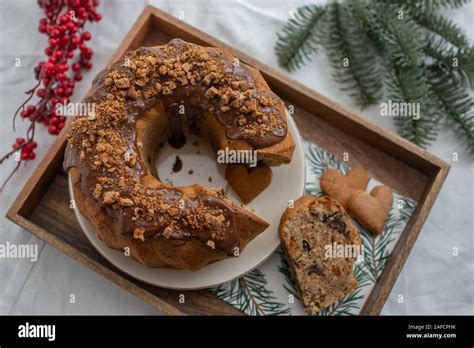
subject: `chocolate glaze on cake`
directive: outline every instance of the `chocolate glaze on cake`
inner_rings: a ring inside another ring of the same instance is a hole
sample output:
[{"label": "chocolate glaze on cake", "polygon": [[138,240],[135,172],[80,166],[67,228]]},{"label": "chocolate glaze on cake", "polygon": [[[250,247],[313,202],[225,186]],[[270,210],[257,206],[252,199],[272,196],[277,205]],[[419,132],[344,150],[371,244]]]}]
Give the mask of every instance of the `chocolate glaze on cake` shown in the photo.
[{"label": "chocolate glaze on cake", "polygon": [[116,63],[96,76],[89,94],[84,101],[95,105],[95,115],[80,115],[74,120],[69,134],[64,163],[64,169],[77,168],[81,173],[80,188],[83,193],[97,201],[118,223],[118,232],[143,241],[158,238],[186,241],[193,240],[206,245],[229,256],[235,256],[235,247],[240,248],[239,238],[236,234],[234,211],[218,191],[187,197],[180,189],[164,184],[160,187],[149,187],[143,184],[142,179],[147,173],[146,165],[140,158],[140,145],[136,138],[136,122],[158,103],[162,103],[168,118],[168,129],[171,140],[183,139],[183,124],[187,125],[188,131],[199,135],[203,111],[212,113],[224,127],[228,138],[245,140],[255,149],[265,148],[281,141],[285,138],[287,131],[281,100],[270,91],[259,88],[249,68],[235,60],[231,60],[219,50],[207,49],[175,38],[165,46],[142,48],[129,53]]}]

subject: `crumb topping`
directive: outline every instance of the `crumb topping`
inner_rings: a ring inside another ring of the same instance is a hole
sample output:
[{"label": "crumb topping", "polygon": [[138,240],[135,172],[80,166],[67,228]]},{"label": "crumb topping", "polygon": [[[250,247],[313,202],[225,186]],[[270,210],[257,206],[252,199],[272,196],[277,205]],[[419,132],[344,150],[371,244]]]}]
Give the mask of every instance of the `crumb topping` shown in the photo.
[{"label": "crumb topping", "polygon": [[[134,51],[119,63],[114,65],[98,83],[101,89],[100,97],[92,96],[95,106],[94,114],[76,118],[68,135],[68,145],[76,151],[79,162],[96,173],[96,180],[90,189],[93,197],[106,208],[125,212],[134,226],[133,238],[143,241],[147,239],[147,230],[139,225],[144,222],[162,227],[160,234],[165,238],[206,230],[211,232],[202,240],[210,249],[215,249],[223,230],[231,228],[232,210],[224,204],[210,204],[199,197],[187,197],[168,189],[149,189],[140,182],[143,171],[134,142],[127,138],[126,130],[130,128],[130,106],[151,98],[171,96],[178,88],[200,85],[205,91],[203,97],[208,100],[209,111],[233,115],[235,125],[245,138],[262,138],[285,126],[280,114],[280,100],[273,94],[260,90],[253,79],[238,73],[238,69],[229,69],[228,61],[217,51],[209,51],[199,46],[189,44],[177,45],[169,44],[158,49],[146,48]],[[221,192],[211,190],[210,196],[221,198]]]}]

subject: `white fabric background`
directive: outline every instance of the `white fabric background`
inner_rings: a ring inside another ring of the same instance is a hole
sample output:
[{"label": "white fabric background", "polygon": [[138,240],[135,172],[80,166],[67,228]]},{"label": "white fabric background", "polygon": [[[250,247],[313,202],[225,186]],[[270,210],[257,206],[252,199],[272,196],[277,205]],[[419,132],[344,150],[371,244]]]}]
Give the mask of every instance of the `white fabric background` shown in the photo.
[{"label": "white fabric background", "polygon": [[[474,262],[473,239],[474,163],[461,148],[452,133],[447,132],[428,150],[452,164],[451,171],[416,244],[383,310],[382,314],[474,314]],[[41,241],[4,218],[6,211],[54,139],[43,130],[38,133],[37,160],[22,169],[13,179],[0,197],[0,243],[37,243],[41,252],[38,262],[32,263],[28,260],[0,259],[0,314],[159,314],[156,309]],[[312,3],[321,1],[274,1],[266,0],[244,1],[216,0],[212,1],[172,0],[155,1],[129,0],[103,0],[99,9],[104,18],[100,23],[87,26],[93,35],[92,46],[95,52],[93,68],[76,88],[73,101],[79,101],[94,76],[105,63],[146,4],[150,3],[175,16],[184,11],[184,21],[253,56],[273,67],[278,67],[273,49],[277,33],[285,22],[289,11],[305,3]],[[0,0],[0,113],[4,123],[0,128],[0,154],[7,152],[15,138],[24,134],[28,123],[19,122],[17,134],[12,134],[11,117],[24,98],[22,92],[33,85],[33,65],[43,57],[43,50],[46,44],[45,38],[36,31],[40,12],[35,0]],[[332,80],[326,59],[321,53],[309,64],[291,76],[297,80],[352,109],[357,109]],[[445,12],[466,29],[470,38],[474,40],[474,5],[467,5],[462,10]],[[363,115],[372,121],[393,130],[392,120],[380,117],[378,105],[363,111]],[[13,162],[1,167],[0,178],[1,183],[13,166]],[[452,162],[453,151],[459,152],[459,162]],[[76,296],[76,304],[69,304],[70,293]],[[22,67],[14,67],[16,57],[21,58]],[[459,256],[453,256],[453,247],[458,247]],[[403,295],[404,303],[398,303],[399,295]]]}]

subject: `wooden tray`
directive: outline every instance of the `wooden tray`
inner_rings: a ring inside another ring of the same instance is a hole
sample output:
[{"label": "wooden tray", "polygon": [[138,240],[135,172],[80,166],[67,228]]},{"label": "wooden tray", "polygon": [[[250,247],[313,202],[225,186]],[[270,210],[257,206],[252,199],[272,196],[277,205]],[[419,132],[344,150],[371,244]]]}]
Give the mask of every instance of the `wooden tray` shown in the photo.
[{"label": "wooden tray", "polygon": [[[285,100],[285,104],[294,106],[294,118],[303,136],[340,157],[345,153],[349,154],[349,164],[366,168],[370,175],[401,193],[410,197],[418,202],[416,209],[403,232],[380,277],[362,309],[362,314],[379,314],[406,260],[449,171],[449,165],[413,144],[371,123],[336,103],[292,80],[287,76],[261,63],[255,59],[178,20],[148,5],[144,10],[111,58],[109,64],[118,59],[127,51],[143,46],[163,44],[175,37],[206,46],[220,46],[244,62],[260,70],[273,91]],[[80,229],[73,212],[69,207],[69,195],[66,175],[62,169],[66,133],[70,122],[60,134],[7,213],[8,218],[58,249],[168,314],[217,314],[238,315],[243,313],[206,291],[174,291],[151,286],[130,277],[113,266],[94,249]],[[184,304],[179,304],[179,296],[184,292],[186,300]]]}]

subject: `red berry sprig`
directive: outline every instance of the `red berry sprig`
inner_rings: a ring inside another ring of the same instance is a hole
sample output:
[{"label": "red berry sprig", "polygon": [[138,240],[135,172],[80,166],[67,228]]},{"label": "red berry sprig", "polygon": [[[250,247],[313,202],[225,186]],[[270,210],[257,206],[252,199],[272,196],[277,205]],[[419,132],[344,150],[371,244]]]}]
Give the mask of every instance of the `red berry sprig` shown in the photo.
[{"label": "red berry sprig", "polygon": [[25,139],[23,138],[17,138],[15,143],[12,146],[13,150],[18,151],[19,149],[20,153],[20,156],[21,160],[33,160],[36,156],[35,152],[34,154],[34,150],[37,146],[36,142],[32,140],[27,143]]},{"label": "red berry sprig", "polygon": [[[68,104],[76,83],[82,80],[81,71],[91,69],[93,50],[86,44],[91,38],[90,32],[84,30],[85,23],[101,21],[102,16],[95,10],[99,4],[99,0],[38,0],[39,5],[43,11],[44,17],[39,20],[38,32],[48,36],[48,46],[44,51],[47,57],[46,61],[40,61],[34,69],[35,78],[37,82],[35,86],[26,92],[28,96],[26,100],[17,110],[13,118],[13,129],[18,113],[24,121],[28,119],[31,123],[24,138],[17,138],[12,150],[0,159],[0,164],[16,153],[17,165],[13,171],[2,186],[2,189],[23,162],[33,160],[36,156],[34,149],[38,146],[34,140],[35,128],[38,123],[44,125],[50,134],[57,135],[64,127],[66,119],[57,113],[57,104]],[[36,102],[32,104],[31,99],[36,96]]]}]

